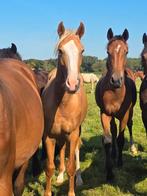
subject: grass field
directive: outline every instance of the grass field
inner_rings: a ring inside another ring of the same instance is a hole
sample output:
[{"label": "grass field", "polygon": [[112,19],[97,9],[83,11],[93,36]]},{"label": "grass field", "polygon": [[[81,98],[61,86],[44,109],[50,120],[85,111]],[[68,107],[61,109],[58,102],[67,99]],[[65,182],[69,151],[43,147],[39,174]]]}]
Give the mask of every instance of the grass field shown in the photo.
[{"label": "grass field", "polygon": [[[76,196],[107,196],[136,195],[147,195],[147,141],[144,127],[143,126],[141,118],[141,115],[138,98],[135,106],[134,113],[133,121],[134,123],[133,128],[133,132],[135,143],[138,149],[138,153],[137,156],[132,156],[130,152],[129,145],[129,138],[128,129],[125,130],[125,144],[123,152],[123,156],[124,164],[122,169],[114,169],[115,176],[115,180],[113,184],[106,184],[105,181],[104,153],[102,142],[102,129],[100,121],[99,111],[97,106],[95,102],[94,93],[90,93],[90,86],[87,84],[86,89],[88,101],[88,111],[87,116],[82,126],[82,139],[83,143],[81,147],[81,163],[82,177],[84,182],[83,186],[76,188]],[[44,191],[45,183],[45,176],[43,171],[40,176],[35,179],[28,175],[28,180],[30,181],[26,187],[23,196],[39,196],[43,195]],[[67,194],[68,188],[68,184],[67,177],[65,174],[65,181],[62,185],[58,186],[56,182],[57,171],[56,170],[53,180],[53,184],[52,189],[55,195],[63,196]],[[140,80],[137,80],[137,90],[139,93]]]}]

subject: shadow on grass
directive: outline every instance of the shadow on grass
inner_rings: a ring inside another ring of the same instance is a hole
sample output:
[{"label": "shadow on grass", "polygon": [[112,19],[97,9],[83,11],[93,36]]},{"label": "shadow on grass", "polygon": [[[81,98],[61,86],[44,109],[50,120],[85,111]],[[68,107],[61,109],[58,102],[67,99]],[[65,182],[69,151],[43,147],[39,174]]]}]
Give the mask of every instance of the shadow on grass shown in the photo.
[{"label": "shadow on grass", "polygon": [[[105,178],[106,174],[104,162],[105,162],[104,152],[102,144],[102,136],[91,137],[87,142],[87,140],[83,140],[83,144],[81,147],[81,158],[80,156],[82,168],[82,178],[85,184],[76,188],[76,195],[85,195],[86,190],[98,188],[103,186],[106,182]],[[123,152],[123,160],[124,166],[120,169],[114,168],[115,179],[112,185],[115,188],[119,187],[120,191],[124,193],[129,193],[135,195],[147,195],[146,191],[138,189],[136,191],[135,185],[140,182],[144,180],[147,176],[147,156],[141,144],[138,145],[140,150],[141,150],[138,155],[133,157],[129,151],[129,142],[125,137],[125,144]],[[30,178],[31,172],[28,174],[29,180],[29,184],[28,182],[27,188],[30,192],[33,191],[33,195],[37,196],[44,195],[40,193],[45,189],[45,178],[43,182],[36,178]],[[68,189],[68,179],[62,185],[58,186],[54,183],[52,187],[54,194],[52,195],[62,196],[67,195]],[[30,186],[30,182],[34,184],[35,183],[39,183],[35,187]],[[43,170],[43,165],[42,168]],[[84,190],[84,194],[83,193]]]}]

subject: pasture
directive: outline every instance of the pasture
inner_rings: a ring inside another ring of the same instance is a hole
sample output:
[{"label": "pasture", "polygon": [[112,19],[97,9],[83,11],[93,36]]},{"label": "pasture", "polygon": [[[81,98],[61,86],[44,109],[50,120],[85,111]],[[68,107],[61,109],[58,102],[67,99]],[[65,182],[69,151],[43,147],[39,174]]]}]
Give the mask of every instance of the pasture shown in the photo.
[{"label": "pasture", "polygon": [[[129,136],[128,129],[125,130],[125,144],[123,152],[123,158],[124,164],[122,169],[114,168],[115,178],[114,183],[110,185],[105,183],[105,178],[104,155],[104,150],[102,144],[102,129],[100,121],[100,117],[98,107],[96,106],[94,93],[90,93],[90,84],[86,84],[85,87],[87,93],[88,103],[88,111],[87,116],[82,126],[82,144],[80,153],[82,176],[84,183],[81,187],[76,188],[76,195],[83,196],[105,196],[138,195],[147,195],[147,140],[145,130],[142,123],[141,117],[141,113],[138,98],[135,107],[133,119],[133,133],[135,144],[138,148],[138,152],[137,156],[132,156],[129,149]],[[44,192],[45,184],[45,175],[43,171],[38,178],[34,178],[31,176],[29,171],[26,179],[30,182],[26,186],[24,191],[23,196],[42,196]],[[57,169],[53,178],[53,184],[52,189],[55,195],[63,196],[68,194],[68,186],[67,177],[65,174],[65,182],[61,185],[56,184],[56,178],[58,171]],[[139,92],[140,82],[137,78],[137,92]]]}]

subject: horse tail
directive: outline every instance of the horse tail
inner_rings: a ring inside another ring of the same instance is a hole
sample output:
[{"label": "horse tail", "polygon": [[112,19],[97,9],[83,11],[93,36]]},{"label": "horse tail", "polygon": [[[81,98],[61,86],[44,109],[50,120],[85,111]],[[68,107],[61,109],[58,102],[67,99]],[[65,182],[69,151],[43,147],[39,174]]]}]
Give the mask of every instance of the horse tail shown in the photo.
[{"label": "horse tail", "polygon": [[42,171],[40,162],[39,157],[39,148],[38,148],[32,157],[32,171],[33,177],[39,176]]}]

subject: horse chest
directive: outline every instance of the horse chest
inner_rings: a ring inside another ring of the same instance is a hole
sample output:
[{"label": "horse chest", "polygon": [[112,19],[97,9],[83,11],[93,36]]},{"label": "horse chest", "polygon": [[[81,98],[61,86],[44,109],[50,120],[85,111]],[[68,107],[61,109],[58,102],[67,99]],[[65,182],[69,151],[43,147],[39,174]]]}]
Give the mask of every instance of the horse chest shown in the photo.
[{"label": "horse chest", "polygon": [[53,125],[51,131],[52,133],[57,134],[61,134],[62,132],[69,133],[70,133],[77,128],[80,124],[80,115],[81,113],[78,108],[77,108],[73,106],[69,111],[69,107],[65,106],[67,105],[62,104],[58,109],[55,116]]},{"label": "horse chest", "polygon": [[110,115],[118,112],[120,108],[123,101],[123,96],[122,96],[108,92],[109,93],[104,93],[103,100],[104,105],[105,109],[106,112]]}]

